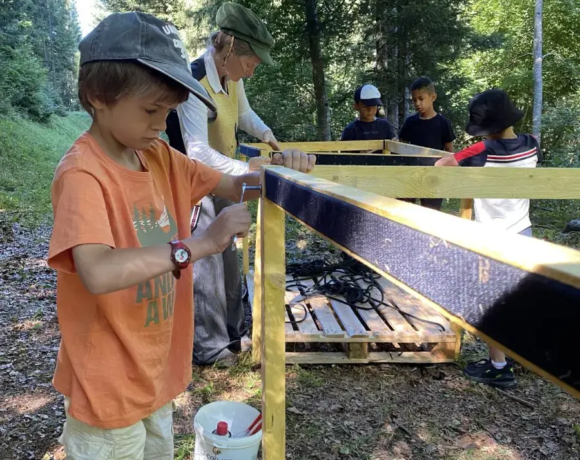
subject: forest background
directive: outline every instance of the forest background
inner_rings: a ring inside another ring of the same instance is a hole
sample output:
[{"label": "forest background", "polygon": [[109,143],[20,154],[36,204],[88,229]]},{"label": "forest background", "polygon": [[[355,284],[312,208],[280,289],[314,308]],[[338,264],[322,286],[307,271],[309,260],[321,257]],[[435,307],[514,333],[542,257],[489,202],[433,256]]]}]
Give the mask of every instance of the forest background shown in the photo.
[{"label": "forest background", "polygon": [[[418,76],[429,76],[436,84],[438,94],[437,109],[453,121],[461,145],[468,141],[463,132],[470,97],[482,90],[497,87],[506,90],[526,115],[517,128],[524,133],[532,130],[534,13],[535,2],[527,0],[241,0],[242,4],[250,8],[266,21],[276,43],[273,53],[277,66],[262,66],[246,85],[250,103],[282,141],[302,141],[338,139],[342,130],[355,116],[352,106],[353,90],[362,83],[373,83],[383,94],[386,116],[397,129],[413,110],[409,100],[409,86]],[[62,116],[79,109],[76,93],[78,58],[77,48],[81,33],[76,5],[70,0],[0,0],[0,116],[22,114],[35,120],[46,121],[53,115]],[[545,3],[543,10],[543,75],[542,140],[548,163],[554,166],[577,166],[580,137],[580,20],[580,4],[574,0],[555,0]],[[215,29],[215,14],[222,0],[96,0],[99,7],[95,22],[109,12],[134,10],[152,13],[174,23],[181,31],[192,58],[203,52],[209,33]]]}]

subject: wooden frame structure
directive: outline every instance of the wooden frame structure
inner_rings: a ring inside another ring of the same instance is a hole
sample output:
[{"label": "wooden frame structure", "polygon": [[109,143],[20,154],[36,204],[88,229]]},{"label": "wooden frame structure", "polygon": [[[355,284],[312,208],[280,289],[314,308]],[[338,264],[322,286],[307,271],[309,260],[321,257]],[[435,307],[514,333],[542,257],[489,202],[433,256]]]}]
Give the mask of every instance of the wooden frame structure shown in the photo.
[{"label": "wooden frame structure", "polygon": [[[262,172],[262,198],[259,211],[261,230],[257,236],[256,295],[260,308],[254,308],[255,321],[261,326],[255,330],[253,355],[262,361],[263,381],[263,459],[282,460],[285,456],[285,320],[283,308],[285,291],[285,243],[284,214],[288,214],[383,276],[422,299],[454,323],[502,349],[522,364],[555,383],[576,397],[580,397],[580,364],[574,356],[580,340],[576,330],[580,320],[580,252],[545,242],[503,232],[492,234],[479,224],[368,192],[278,167],[267,167]],[[570,190],[564,181],[555,182],[559,173],[580,183],[580,170],[528,170],[540,176],[519,176],[521,170],[502,168],[497,188],[485,191],[486,180],[496,173],[488,168],[473,169],[481,188],[473,188],[470,180],[464,181],[475,196],[502,197],[518,182],[517,196],[534,198],[580,198],[577,186]],[[553,185],[542,189],[537,178],[547,181]],[[449,176],[439,182],[451,185],[453,179]],[[383,177],[384,169],[375,168],[377,177]],[[373,238],[359,238],[361,233],[372,234]],[[327,225],[337,221],[339,215],[343,225]],[[430,175],[429,171],[418,170],[417,174]],[[376,239],[376,233],[386,236],[381,240]],[[337,181],[346,180],[338,173]]]}]

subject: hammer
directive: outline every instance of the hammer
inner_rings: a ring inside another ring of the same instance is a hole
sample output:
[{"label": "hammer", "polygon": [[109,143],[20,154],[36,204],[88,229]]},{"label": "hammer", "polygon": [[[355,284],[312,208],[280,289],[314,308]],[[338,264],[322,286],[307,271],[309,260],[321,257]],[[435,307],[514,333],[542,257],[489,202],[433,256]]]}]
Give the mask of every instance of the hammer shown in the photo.
[{"label": "hammer", "polygon": [[[244,202],[244,197],[246,189],[247,190],[261,190],[261,186],[260,185],[254,186],[249,186],[245,183],[243,183],[242,186],[242,191],[241,195],[240,204]],[[232,246],[231,250],[235,252],[236,248],[237,236],[234,235],[232,242]]]}]

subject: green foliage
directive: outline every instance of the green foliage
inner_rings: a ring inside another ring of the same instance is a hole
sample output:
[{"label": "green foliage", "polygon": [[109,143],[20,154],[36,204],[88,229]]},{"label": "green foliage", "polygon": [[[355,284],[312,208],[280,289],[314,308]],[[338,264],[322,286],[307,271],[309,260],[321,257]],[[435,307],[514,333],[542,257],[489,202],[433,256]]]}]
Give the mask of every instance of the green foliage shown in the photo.
[{"label": "green foliage", "polygon": [[46,70],[38,59],[32,52],[30,45],[24,44],[17,49],[5,45],[0,48],[0,93],[2,97],[0,101],[0,113],[8,114],[15,110],[25,113],[38,120],[45,120],[52,112],[52,102],[48,96]]},{"label": "green foliage", "polygon": [[0,114],[6,114],[15,111],[40,121],[46,121],[53,112],[63,116],[66,111],[77,107],[76,96],[77,61],[76,50],[80,35],[77,13],[71,0],[45,0],[41,1],[23,0],[6,0],[1,2],[0,16]]},{"label": "green foliage", "polygon": [[[518,127],[520,131],[529,132],[531,128],[533,93],[532,69],[533,65],[533,30],[534,2],[526,0],[474,0],[466,16],[473,30],[480,34],[493,37],[495,46],[486,50],[475,50],[456,64],[456,71],[465,77],[466,83],[458,97],[464,100],[476,92],[493,87],[498,87],[507,91],[515,102],[525,112],[525,117]],[[543,25],[543,49],[545,54],[543,59],[544,111],[550,120],[546,120],[548,130],[555,128],[556,112],[563,114],[574,106],[579,107],[578,89],[580,85],[580,42],[575,38],[580,30],[580,9],[576,0],[557,0],[544,3]],[[555,140],[562,141],[562,137],[549,135],[543,138],[543,148],[549,151],[554,147],[551,142]]]},{"label": "green foliage", "polygon": [[0,209],[2,213],[9,213],[13,219],[21,222],[34,224],[51,212],[51,195],[50,190],[55,169],[60,159],[79,135],[89,127],[90,119],[86,113],[74,112],[64,118],[58,117],[51,118],[48,123],[39,124],[20,117],[9,119],[0,119]]}]

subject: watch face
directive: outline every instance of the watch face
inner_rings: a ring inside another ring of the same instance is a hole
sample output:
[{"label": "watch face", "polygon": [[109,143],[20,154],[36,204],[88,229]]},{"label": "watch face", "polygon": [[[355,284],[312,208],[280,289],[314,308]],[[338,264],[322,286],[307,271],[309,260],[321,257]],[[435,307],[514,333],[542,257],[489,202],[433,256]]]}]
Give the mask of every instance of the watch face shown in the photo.
[{"label": "watch face", "polygon": [[187,252],[183,249],[177,249],[175,252],[175,260],[179,263],[185,263],[188,259],[189,256]]}]

